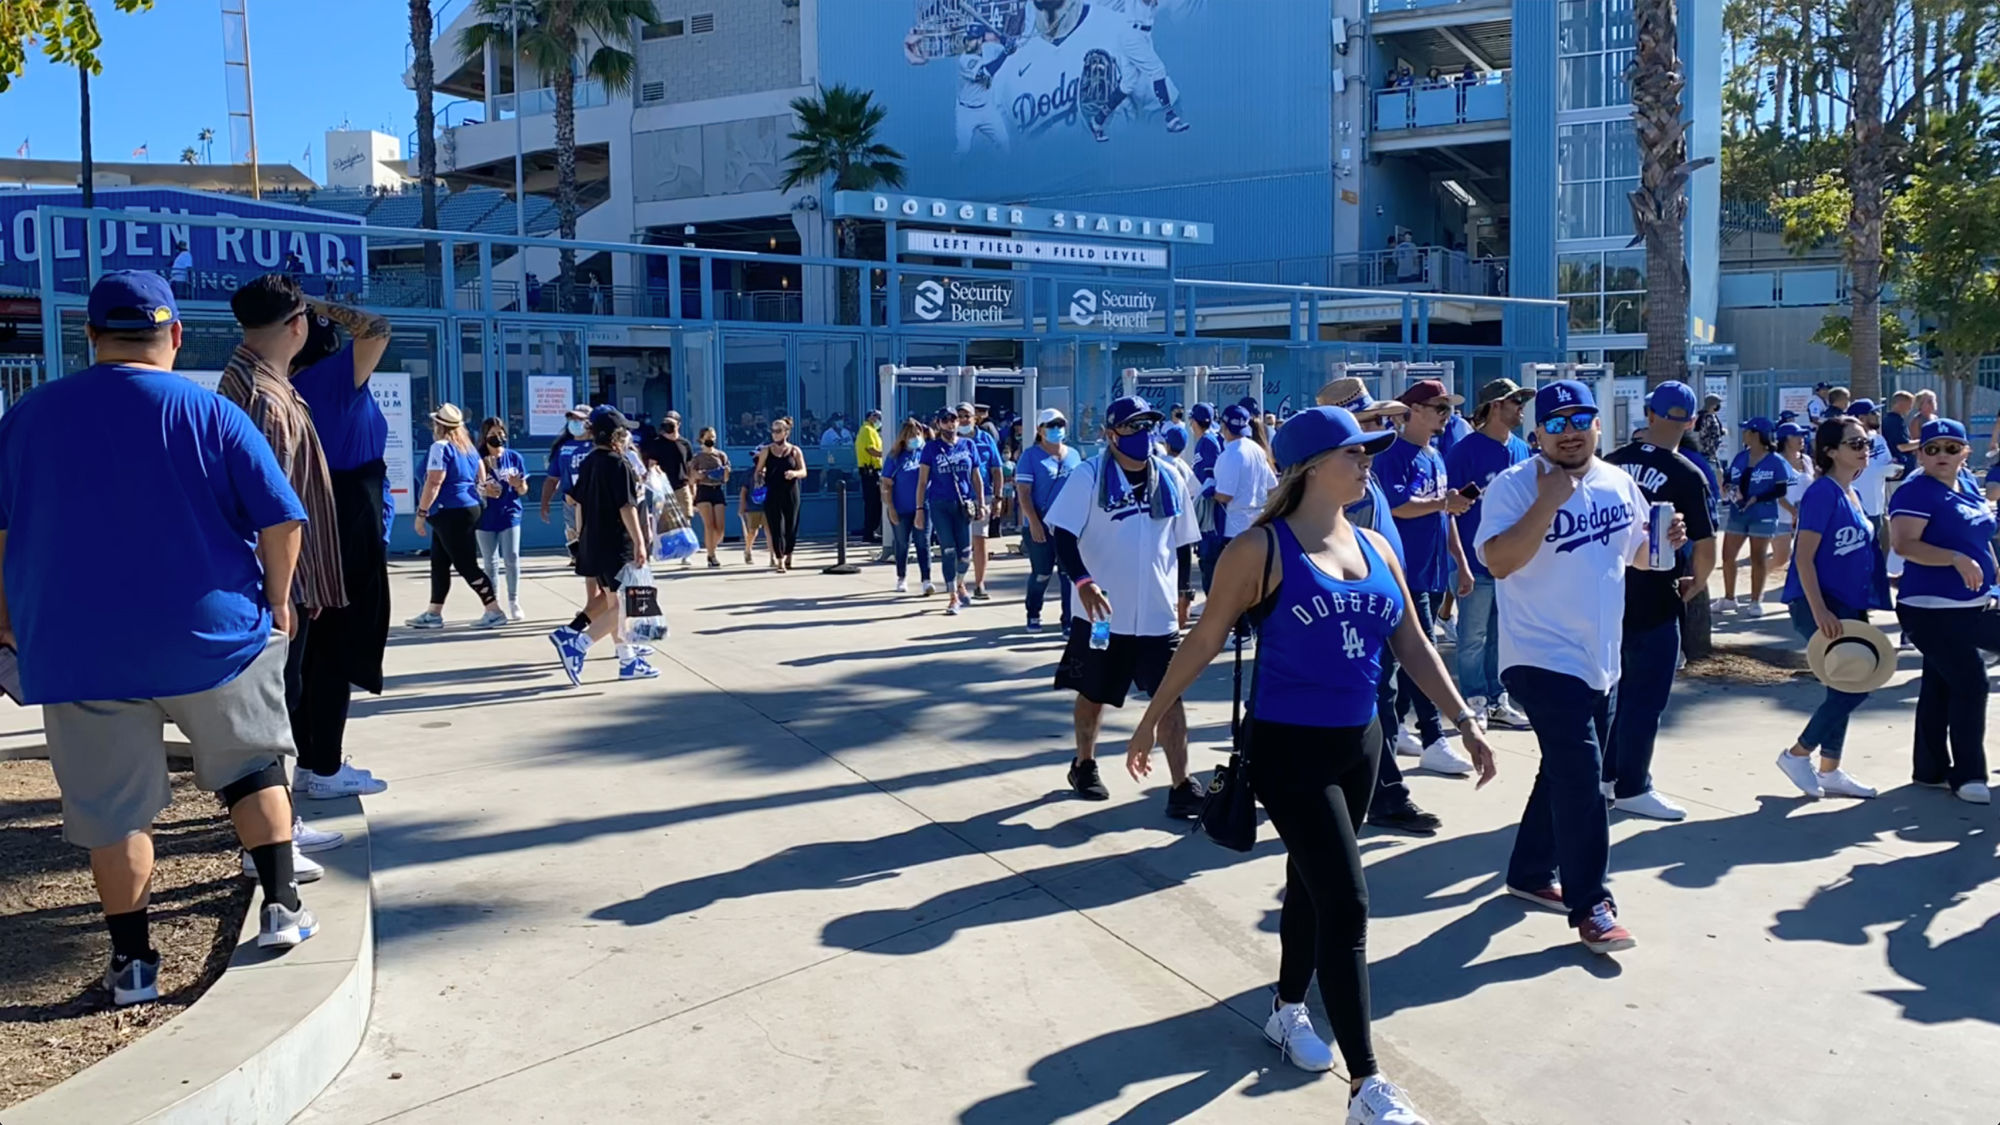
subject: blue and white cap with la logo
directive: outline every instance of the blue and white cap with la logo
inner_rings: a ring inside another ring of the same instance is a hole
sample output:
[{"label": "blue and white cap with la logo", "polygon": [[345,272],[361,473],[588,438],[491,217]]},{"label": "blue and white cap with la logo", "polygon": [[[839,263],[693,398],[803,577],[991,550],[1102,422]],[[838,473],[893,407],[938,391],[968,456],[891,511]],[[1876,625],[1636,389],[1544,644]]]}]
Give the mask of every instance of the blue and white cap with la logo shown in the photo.
[{"label": "blue and white cap with la logo", "polygon": [[1578,408],[1595,410],[1597,406],[1593,394],[1587,385],[1575,380],[1556,380],[1539,387],[1535,397],[1535,409],[1538,417],[1546,416],[1559,411]]}]

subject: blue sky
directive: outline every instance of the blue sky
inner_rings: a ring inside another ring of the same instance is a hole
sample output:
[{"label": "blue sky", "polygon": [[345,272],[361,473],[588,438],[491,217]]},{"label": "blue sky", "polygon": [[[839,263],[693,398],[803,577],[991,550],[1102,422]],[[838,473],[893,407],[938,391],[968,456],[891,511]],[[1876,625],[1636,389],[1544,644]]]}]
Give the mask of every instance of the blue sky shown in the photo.
[{"label": "blue sky", "polygon": [[[304,151],[311,145],[314,180],[325,181],[323,133],[347,120],[353,128],[383,129],[407,143],[413,127],[414,95],[401,83],[408,39],[408,7],[402,0],[248,0],[259,147],[261,159],[304,167]],[[100,55],[104,73],[92,79],[93,153],[98,160],[125,161],[143,143],[154,162],[173,163],[204,126],[215,129],[214,160],[228,160],[228,123],[223,58],[223,27],[218,0],[164,0],[153,10],[127,15],[102,2],[95,5],[104,42]],[[0,154],[12,156],[25,138],[35,158],[74,159],[80,154],[79,83],[74,68],[52,66],[33,53],[22,76],[0,98]]]}]

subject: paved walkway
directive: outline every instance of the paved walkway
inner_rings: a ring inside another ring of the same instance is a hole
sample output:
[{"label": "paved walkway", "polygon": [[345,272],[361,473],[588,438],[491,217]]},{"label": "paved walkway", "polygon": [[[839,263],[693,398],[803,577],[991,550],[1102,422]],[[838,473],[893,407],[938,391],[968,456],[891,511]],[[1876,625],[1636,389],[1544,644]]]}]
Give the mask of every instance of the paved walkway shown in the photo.
[{"label": "paved walkway", "polygon": [[[889,591],[883,567],[845,578],[744,569],[674,573],[664,591],[674,625],[654,683],[618,684],[608,656],[593,658],[581,689],[563,679],[542,632],[574,608],[580,584],[540,557],[523,600],[538,623],[479,633],[461,587],[444,633],[395,632],[389,694],[357,705],[353,752],[394,786],[372,800],[379,940],[375,1006],[365,1047],[300,1122],[947,1122],[1340,1120],[1345,1083],[1282,1066],[1259,1035],[1275,972],[1282,855],[1272,837],[1245,858],[1163,821],[1161,781],[1140,792],[1120,770],[1105,771],[1115,799],[1097,806],[1064,799],[1069,703],[1047,687],[1059,642],[1019,631],[1020,561],[996,564],[998,600],[955,618]],[[1913,686],[1907,673],[1857,714],[1848,761],[1857,774],[1890,790],[1875,802],[1800,801],[1772,764],[1818,692],[1683,682],[1661,741],[1658,782],[1694,813],[1683,825],[1615,824],[1614,886],[1641,946],[1613,960],[1587,955],[1561,921],[1498,894],[1499,876],[1536,762],[1531,735],[1498,734],[1502,775],[1490,786],[1419,776],[1415,796],[1448,820],[1440,837],[1368,836],[1375,1027],[1384,1066],[1440,1124],[1990,1122],[2000,1101],[2000,904],[1994,813],[1905,785]],[[1230,686],[1222,664],[1195,690],[1196,766],[1218,762]],[[398,563],[398,619],[422,602],[421,565]],[[1121,747],[1130,713],[1107,725],[1106,746]]]}]

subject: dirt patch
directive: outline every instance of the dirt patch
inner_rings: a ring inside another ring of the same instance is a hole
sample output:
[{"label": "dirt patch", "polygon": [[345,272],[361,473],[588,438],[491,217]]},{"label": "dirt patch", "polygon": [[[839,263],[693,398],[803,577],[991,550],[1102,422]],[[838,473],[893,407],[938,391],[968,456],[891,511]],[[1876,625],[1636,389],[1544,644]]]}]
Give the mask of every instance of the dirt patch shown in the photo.
[{"label": "dirt patch", "polygon": [[173,773],[173,801],[155,824],[156,870],[152,887],[151,942],[162,953],[159,1002],[116,1010],[100,982],[111,951],[85,852],[62,840],[59,795],[47,762],[0,762],[0,951],[0,1076],[0,1107],[9,1106],[59,1082],[163,1024],[199,997],[223,972],[234,949],[255,884],[240,877],[239,852],[232,826],[214,797],[195,788],[190,773]]},{"label": "dirt patch", "polygon": [[1718,649],[1709,656],[1688,662],[1679,673],[1684,677],[1735,684],[1764,685],[1787,684],[1803,672],[1802,665],[1794,667],[1778,663],[1750,650]]}]

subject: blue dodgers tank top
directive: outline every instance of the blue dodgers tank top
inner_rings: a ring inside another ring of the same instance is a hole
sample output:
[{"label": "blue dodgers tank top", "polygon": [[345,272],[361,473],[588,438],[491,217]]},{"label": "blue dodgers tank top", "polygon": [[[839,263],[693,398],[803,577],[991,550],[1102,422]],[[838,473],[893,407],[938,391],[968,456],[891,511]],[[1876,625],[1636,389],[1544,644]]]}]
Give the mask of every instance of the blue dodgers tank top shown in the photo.
[{"label": "blue dodgers tank top", "polygon": [[1257,650],[1256,696],[1250,711],[1258,719],[1311,727],[1362,727],[1376,719],[1377,690],[1382,670],[1382,648],[1404,614],[1404,599],[1394,576],[1365,535],[1356,532],[1368,569],[1365,576],[1352,582],[1328,575],[1313,564],[1284,520],[1274,521],[1282,578],[1267,616],[1261,622]]}]

